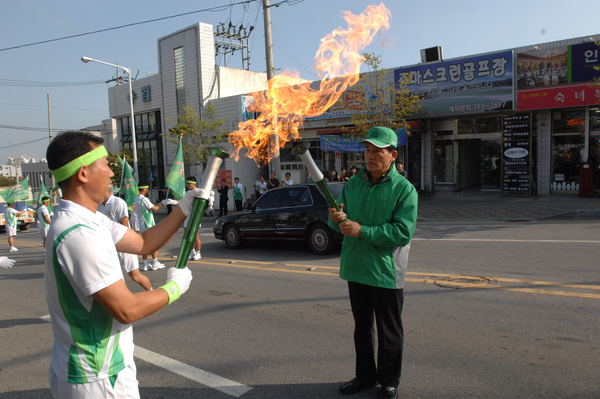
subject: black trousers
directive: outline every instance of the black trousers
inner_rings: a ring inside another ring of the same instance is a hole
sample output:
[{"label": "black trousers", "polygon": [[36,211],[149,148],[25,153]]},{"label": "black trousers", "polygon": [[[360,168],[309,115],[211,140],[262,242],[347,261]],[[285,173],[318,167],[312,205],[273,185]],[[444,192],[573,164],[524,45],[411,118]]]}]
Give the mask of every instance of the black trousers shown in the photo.
[{"label": "black trousers", "polygon": [[235,205],[236,211],[241,211],[243,208],[242,204],[242,200],[235,200]]},{"label": "black trousers", "polygon": [[[403,289],[389,289],[369,286],[348,281],[350,299],[352,311],[355,322],[354,338],[356,355],[356,376],[362,383],[374,383],[378,381],[381,385],[395,387],[399,385],[401,373],[404,334],[401,317],[403,305]],[[374,348],[374,320],[377,327],[377,362],[375,361]]]},{"label": "black trousers", "polygon": [[228,214],[227,204],[226,202],[224,203],[220,203],[219,216],[223,216]]}]

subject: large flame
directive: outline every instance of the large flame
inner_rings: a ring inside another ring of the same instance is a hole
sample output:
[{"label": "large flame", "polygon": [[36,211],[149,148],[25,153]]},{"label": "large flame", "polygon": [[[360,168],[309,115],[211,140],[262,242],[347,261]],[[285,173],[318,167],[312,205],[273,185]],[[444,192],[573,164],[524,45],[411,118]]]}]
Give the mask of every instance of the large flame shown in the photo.
[{"label": "large flame", "polygon": [[[321,44],[315,56],[315,67],[321,80],[313,82],[303,79],[294,71],[285,71],[269,80],[266,92],[251,93],[252,100],[251,111],[259,114],[258,118],[238,123],[238,130],[229,134],[229,141],[234,147],[234,158],[238,160],[241,149],[246,149],[248,158],[267,161],[278,155],[279,150],[288,142],[300,138],[299,128],[303,125],[304,118],[321,115],[335,103],[348,87],[358,83],[362,60],[361,51],[370,43],[381,28],[389,28],[390,11],[382,3],[378,5],[369,5],[362,14],[355,15],[348,11],[342,12],[349,29],[336,29],[321,39]],[[276,134],[279,138],[279,148],[274,147],[269,143]]]}]

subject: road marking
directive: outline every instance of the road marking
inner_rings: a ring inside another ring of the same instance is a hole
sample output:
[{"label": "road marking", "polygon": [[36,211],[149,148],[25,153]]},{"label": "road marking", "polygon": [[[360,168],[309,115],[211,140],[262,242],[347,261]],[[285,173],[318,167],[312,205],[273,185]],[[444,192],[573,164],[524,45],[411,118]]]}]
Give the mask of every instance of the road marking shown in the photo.
[{"label": "road marking", "polygon": [[489,238],[491,239],[481,238],[414,238],[413,236],[412,241],[447,241],[470,242],[504,242],[527,243],[567,243],[600,244],[600,240],[543,240],[521,239],[497,239]]},{"label": "road marking", "polygon": [[134,355],[147,362],[155,365],[174,373],[234,397],[239,397],[253,388],[227,379],[198,368],[186,364],[140,347],[136,345]]},{"label": "road marking", "polygon": [[[404,281],[412,283],[439,284],[456,288],[481,288],[523,293],[575,297],[591,299],[600,299],[600,293],[547,289],[496,284],[498,282],[517,285],[531,285],[541,287],[570,289],[575,290],[600,290],[600,285],[572,284],[546,281],[528,280],[509,278],[484,276],[493,283],[477,283],[458,281],[449,281],[448,279],[481,280],[482,276],[473,276],[439,273],[407,272],[407,276],[419,276],[417,277],[406,277]],[[204,258],[193,263],[219,267],[225,267],[250,270],[271,271],[298,274],[307,274],[333,276],[338,276],[337,267],[309,264],[304,265],[292,263],[274,262],[216,258]],[[299,270],[287,269],[281,266],[305,269]],[[337,272],[318,271],[318,269],[334,270]]]},{"label": "road marking", "polygon": [[[136,345],[134,351],[135,357],[171,372],[234,397],[239,397],[252,389],[252,387],[247,386],[195,367],[146,349]],[[39,318],[50,323],[50,315],[46,315]]]}]

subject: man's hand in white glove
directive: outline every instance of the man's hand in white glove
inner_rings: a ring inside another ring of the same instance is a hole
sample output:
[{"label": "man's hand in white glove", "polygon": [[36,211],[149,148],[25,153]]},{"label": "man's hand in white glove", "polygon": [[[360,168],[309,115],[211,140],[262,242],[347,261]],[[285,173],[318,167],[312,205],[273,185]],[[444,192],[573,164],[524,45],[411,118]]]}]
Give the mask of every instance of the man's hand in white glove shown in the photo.
[{"label": "man's hand in white glove", "polygon": [[202,189],[194,189],[186,192],[183,198],[179,202],[179,207],[186,217],[190,216],[191,212],[192,212],[193,202],[195,198],[202,198],[207,199],[209,195],[206,195]]},{"label": "man's hand in white glove", "polygon": [[172,205],[178,205],[178,201],[173,199],[165,199],[161,201],[161,203],[163,206]]},{"label": "man's hand in white glove", "polygon": [[175,301],[188,290],[192,279],[192,275],[191,270],[187,267],[180,269],[174,267],[170,267],[167,272],[167,281],[164,285],[158,288],[165,290],[169,298],[168,305]]},{"label": "man's hand in white glove", "polygon": [[16,261],[5,256],[0,256],[0,269],[11,269],[13,266],[15,262]]}]

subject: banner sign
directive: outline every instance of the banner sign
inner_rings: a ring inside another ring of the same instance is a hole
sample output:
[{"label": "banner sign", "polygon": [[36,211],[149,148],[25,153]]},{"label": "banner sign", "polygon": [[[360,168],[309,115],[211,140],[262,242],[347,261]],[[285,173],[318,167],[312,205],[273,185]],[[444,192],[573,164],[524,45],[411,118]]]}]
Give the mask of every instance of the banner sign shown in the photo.
[{"label": "banner sign", "polygon": [[408,67],[394,70],[394,84],[398,87],[400,82],[405,82],[410,92],[419,95],[421,99],[421,108],[417,113],[419,117],[432,117],[479,113],[509,109],[513,109],[513,61],[512,50],[484,55]]},{"label": "banner sign", "polygon": [[519,91],[517,97],[517,106],[518,110],[531,110],[582,106],[600,104],[600,86],[591,84],[576,85]]},{"label": "banner sign", "polygon": [[348,118],[359,111],[364,107],[364,103],[366,100],[367,94],[360,87],[356,87],[346,90],[341,96],[327,111],[320,115],[304,118],[308,121],[333,119]]},{"label": "banner sign", "polygon": [[600,66],[600,42],[587,42],[571,46],[569,55],[571,67],[569,79],[570,82],[590,82],[600,78],[600,69],[596,69]]},{"label": "banner sign", "polygon": [[[320,135],[320,148],[322,151],[343,152],[364,152],[366,147],[360,142],[364,139],[361,137],[357,137],[338,135]],[[398,138],[398,146],[403,146],[407,144],[407,136],[406,129],[403,128],[396,130]]]},{"label": "banner sign", "polygon": [[503,118],[503,150],[502,163],[503,179],[502,191],[506,193],[523,194],[531,195],[532,191],[532,162],[531,149],[532,145],[530,113],[521,113],[523,114],[508,115]]},{"label": "banner sign", "polygon": [[343,152],[364,152],[365,149],[363,144],[361,144],[362,138],[358,137],[354,137],[337,135],[320,135],[320,148],[322,151]]}]

